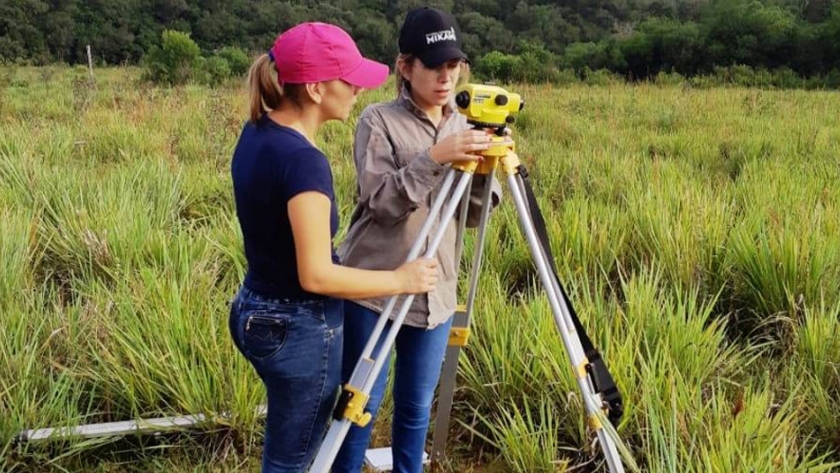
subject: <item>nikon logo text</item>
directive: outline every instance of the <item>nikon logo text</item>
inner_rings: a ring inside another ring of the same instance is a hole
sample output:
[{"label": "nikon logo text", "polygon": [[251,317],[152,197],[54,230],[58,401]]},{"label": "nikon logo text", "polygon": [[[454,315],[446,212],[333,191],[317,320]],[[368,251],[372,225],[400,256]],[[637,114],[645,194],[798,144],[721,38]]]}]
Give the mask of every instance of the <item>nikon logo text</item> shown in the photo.
[{"label": "nikon logo text", "polygon": [[426,38],[427,44],[432,44],[441,41],[456,41],[456,37],[454,27],[447,30],[439,31],[431,33],[426,34]]}]

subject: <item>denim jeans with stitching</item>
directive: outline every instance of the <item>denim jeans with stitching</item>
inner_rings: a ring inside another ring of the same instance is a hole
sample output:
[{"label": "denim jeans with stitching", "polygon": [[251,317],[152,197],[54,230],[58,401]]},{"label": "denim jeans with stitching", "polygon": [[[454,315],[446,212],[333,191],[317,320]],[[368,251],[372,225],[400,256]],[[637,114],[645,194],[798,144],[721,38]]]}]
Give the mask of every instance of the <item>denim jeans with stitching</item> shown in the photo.
[{"label": "denim jeans with stitching", "polygon": [[[423,456],[430,418],[431,407],[439,378],[453,318],[449,318],[446,322],[430,330],[404,325],[400,329],[395,341],[395,352],[393,396],[394,404],[391,445],[393,461],[393,473],[419,473],[423,471]],[[342,382],[347,382],[377,322],[379,314],[347,300],[345,306],[345,331]],[[364,428],[352,426],[333,465],[332,473],[359,473],[368,447],[374,419]],[[375,383],[365,410],[371,412],[375,418],[386,387],[390,354]],[[389,320],[379,341],[380,346],[392,324]]]},{"label": "denim jeans with stitching", "polygon": [[229,327],[232,338],[237,348],[250,362],[265,385],[267,393],[267,412],[262,463],[262,471],[266,473],[296,473],[305,472],[316,455],[327,427],[339,388],[343,338],[344,300],[331,298],[304,300],[266,298],[243,286],[239,290],[230,308]]}]

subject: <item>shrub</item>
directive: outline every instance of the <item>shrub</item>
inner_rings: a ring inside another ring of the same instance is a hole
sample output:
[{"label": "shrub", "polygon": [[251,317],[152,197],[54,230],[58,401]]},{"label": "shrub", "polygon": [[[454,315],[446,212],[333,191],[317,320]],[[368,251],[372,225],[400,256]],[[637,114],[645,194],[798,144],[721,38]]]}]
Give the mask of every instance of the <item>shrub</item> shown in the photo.
[{"label": "shrub", "polygon": [[146,70],[145,77],[153,82],[161,84],[177,85],[184,84],[192,79],[198,62],[201,56],[199,47],[190,37],[188,33],[170,30],[165,30],[162,34],[162,46],[152,46],[144,59]]},{"label": "shrub", "polygon": [[221,49],[215,55],[222,58],[228,63],[230,74],[234,76],[242,76],[246,75],[252,62],[246,52],[237,47],[232,47],[228,46]]}]

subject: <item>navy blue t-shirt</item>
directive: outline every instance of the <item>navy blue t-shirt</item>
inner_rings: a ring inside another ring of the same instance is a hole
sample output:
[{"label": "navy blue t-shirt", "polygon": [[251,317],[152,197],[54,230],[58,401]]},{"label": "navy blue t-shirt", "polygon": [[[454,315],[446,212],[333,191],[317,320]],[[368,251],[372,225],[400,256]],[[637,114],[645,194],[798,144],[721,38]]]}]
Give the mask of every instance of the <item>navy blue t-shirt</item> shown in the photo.
[{"label": "navy blue t-shirt", "polygon": [[[290,225],[287,203],[297,194],[308,191],[318,191],[329,197],[331,202],[330,220],[331,236],[335,237],[339,221],[335,200],[332,174],[327,157],[298,132],[293,129],[279,125],[264,115],[257,125],[249,122],[244,126],[233,155],[231,168],[237,215],[243,235],[248,268],[244,283],[246,287],[267,297],[322,298],[322,296],[309,293],[300,286],[293,233]],[[338,264],[338,257],[333,246],[332,260]]]}]

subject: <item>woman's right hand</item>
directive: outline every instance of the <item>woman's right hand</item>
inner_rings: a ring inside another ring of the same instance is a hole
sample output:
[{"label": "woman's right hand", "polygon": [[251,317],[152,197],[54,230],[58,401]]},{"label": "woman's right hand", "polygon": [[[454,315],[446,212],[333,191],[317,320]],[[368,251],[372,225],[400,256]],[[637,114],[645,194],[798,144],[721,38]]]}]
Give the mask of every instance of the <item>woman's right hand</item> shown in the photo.
[{"label": "woman's right hand", "polygon": [[416,294],[429,292],[434,290],[438,277],[438,273],[437,269],[438,263],[437,259],[421,258],[402,265],[395,270],[396,276],[401,282],[403,289],[400,294]]},{"label": "woman's right hand", "polygon": [[439,164],[443,165],[455,161],[476,161],[482,158],[477,152],[489,149],[491,145],[491,135],[485,131],[470,129],[456,133],[447,137],[431,147],[429,151],[431,158]]}]

